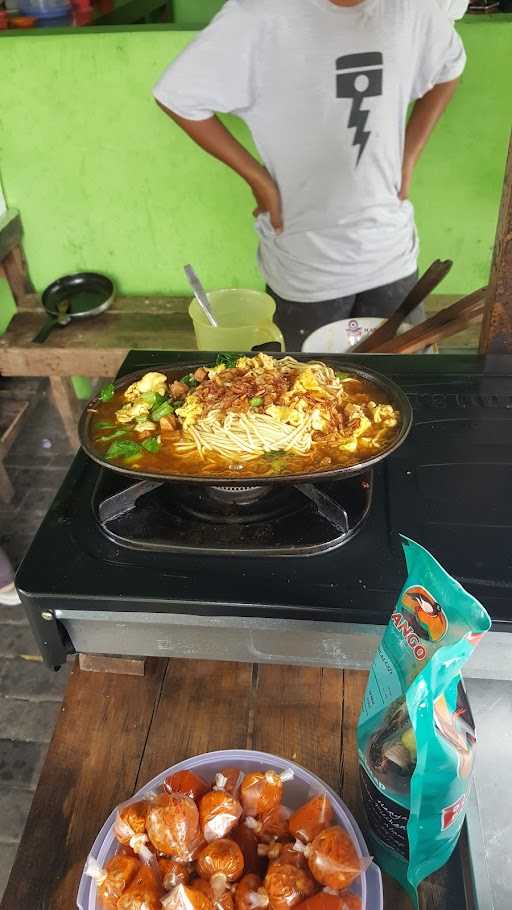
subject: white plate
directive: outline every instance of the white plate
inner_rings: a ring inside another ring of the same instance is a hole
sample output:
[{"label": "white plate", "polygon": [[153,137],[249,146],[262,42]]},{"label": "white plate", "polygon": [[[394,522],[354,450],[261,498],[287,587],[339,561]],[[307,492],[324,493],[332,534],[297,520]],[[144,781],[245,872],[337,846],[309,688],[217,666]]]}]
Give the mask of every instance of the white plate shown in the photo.
[{"label": "white plate", "polygon": [[[376,317],[360,317],[360,318],[340,320],[321,327],[308,336],[302,345],[302,351],[306,353],[323,353],[328,354],[347,353],[366,336],[380,326],[386,320]],[[403,323],[398,330],[398,334],[402,334],[413,327],[408,323]],[[422,353],[435,353],[433,348],[429,347]]]}]

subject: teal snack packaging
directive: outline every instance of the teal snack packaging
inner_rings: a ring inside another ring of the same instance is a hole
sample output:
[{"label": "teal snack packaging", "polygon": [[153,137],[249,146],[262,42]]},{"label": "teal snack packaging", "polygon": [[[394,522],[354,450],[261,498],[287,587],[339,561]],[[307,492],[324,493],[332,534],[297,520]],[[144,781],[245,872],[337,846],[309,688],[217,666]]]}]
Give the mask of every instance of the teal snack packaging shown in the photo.
[{"label": "teal snack packaging", "polygon": [[462,668],[491,624],[490,617],[480,603],[452,578],[424,548],[406,537],[401,537],[409,573],[372,665],[357,730],[362,795],[370,833],[371,846],[378,864],[403,885],[418,907],[417,887],[422,880],[446,863],[455,848],[465,816],[465,806],[471,782],[476,739],[474,723],[461,674]]}]

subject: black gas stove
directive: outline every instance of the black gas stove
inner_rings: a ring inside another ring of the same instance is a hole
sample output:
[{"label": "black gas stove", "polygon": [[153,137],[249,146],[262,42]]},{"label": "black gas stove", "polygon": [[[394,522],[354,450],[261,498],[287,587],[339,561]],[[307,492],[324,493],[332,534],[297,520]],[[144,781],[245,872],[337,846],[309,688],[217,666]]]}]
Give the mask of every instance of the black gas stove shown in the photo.
[{"label": "black gas stove", "polygon": [[[71,652],[151,655],[366,666],[405,576],[398,533],[403,532],[428,548],[490,611],[501,657],[486,655],[490,663],[508,664],[508,636],[500,634],[512,628],[512,356],[357,356],[352,359],[392,377],[410,395],[415,417],[413,429],[403,447],[371,472],[341,481],[265,489],[243,485],[200,487],[132,480],[101,468],[79,452],[17,575],[17,584],[44,658],[50,666],[60,666]],[[119,374],[189,362],[190,352],[130,352]]]}]

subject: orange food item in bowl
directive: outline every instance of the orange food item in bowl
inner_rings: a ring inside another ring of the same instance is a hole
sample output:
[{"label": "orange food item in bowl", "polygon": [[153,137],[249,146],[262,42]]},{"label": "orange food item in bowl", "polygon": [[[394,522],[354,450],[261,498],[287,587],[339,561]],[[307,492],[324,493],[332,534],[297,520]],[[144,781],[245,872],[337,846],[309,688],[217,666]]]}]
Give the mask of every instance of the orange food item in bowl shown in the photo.
[{"label": "orange food item in bowl", "polygon": [[264,881],[264,888],[268,898],[268,902],[272,910],[290,910],[315,892],[317,885],[305,869],[298,868],[291,864],[275,862],[269,869]]},{"label": "orange food item in bowl", "polygon": [[165,790],[170,793],[179,793],[195,800],[200,799],[209,789],[209,785],[203,778],[191,771],[183,770],[174,773],[165,779],[164,784]]},{"label": "orange food item in bowl", "polygon": [[163,892],[160,882],[151,868],[142,864],[137,874],[132,882],[119,899],[115,910],[161,910],[161,899]]},{"label": "orange food item in bowl", "polygon": [[163,793],[151,802],[147,812],[146,825],[149,838],[154,847],[160,852],[179,862],[187,862],[194,859],[202,843],[202,839],[199,826],[199,814],[195,802],[189,797],[178,794],[171,794]]},{"label": "orange food item in bowl", "polygon": [[267,857],[270,865],[276,863],[293,865],[298,868],[306,868],[306,860],[303,852],[297,851],[292,843],[287,842],[283,843],[278,842],[268,845],[260,844],[259,849],[260,853]]},{"label": "orange food item in bowl", "polygon": [[238,799],[239,796],[240,786],[243,779],[243,774],[240,769],[228,767],[229,768],[222,768],[216,776],[214,789],[220,789],[226,791]]},{"label": "orange food item in bowl", "polygon": [[348,888],[370,863],[369,857],[362,859],[358,856],[352,841],[347,832],[339,826],[333,826],[322,831],[305,850],[309,868],[314,878],[322,885],[338,891]]},{"label": "orange food item in bowl", "polygon": [[163,886],[166,891],[170,891],[179,884],[189,884],[193,871],[193,867],[191,863],[180,863],[167,857],[158,857],[158,863],[162,879]]},{"label": "orange food item in bowl", "polygon": [[283,840],[289,835],[289,825],[290,811],[281,804],[278,804],[260,816],[258,820],[248,816],[245,822],[246,827],[255,831],[259,840],[265,843],[271,843],[277,840]]},{"label": "orange food item in bowl", "polygon": [[210,897],[200,888],[183,885],[177,885],[170,894],[163,898],[160,906],[165,910],[214,910],[214,904]]},{"label": "orange food item in bowl", "polygon": [[305,804],[297,809],[291,816],[289,820],[289,829],[292,836],[301,840],[307,844],[311,841],[323,830],[331,825],[334,817],[334,813],[331,805],[325,793],[321,793],[314,797]]},{"label": "orange food item in bowl", "polygon": [[362,910],[362,905],[361,898],[357,895],[350,892],[341,892],[337,894],[320,891],[297,906],[296,910]]},{"label": "orange food item in bowl", "polygon": [[215,891],[214,879],[217,883],[222,879],[224,883],[237,881],[242,876],[244,869],[244,858],[240,847],[232,840],[224,838],[214,841],[203,848],[198,855],[196,868],[200,876],[205,879],[211,880]]},{"label": "orange food item in bowl", "polygon": [[103,869],[93,860],[89,859],[86,865],[86,873],[91,876],[96,883],[97,902],[102,910],[117,910],[118,900],[138,874],[142,864],[135,856],[131,856],[124,853],[120,853],[112,857],[105,865]]},{"label": "orange food item in bowl", "polygon": [[140,837],[146,833],[146,819],[149,804],[147,800],[140,800],[140,801],[128,804],[120,809],[117,813],[116,820],[114,824],[114,833],[118,840],[122,845],[129,846],[133,837]]},{"label": "orange food item in bowl", "polygon": [[235,906],[233,897],[230,891],[225,890],[222,894],[216,893],[210,881],[206,881],[205,879],[198,878],[193,881],[190,887],[201,892],[203,894],[212,902],[216,910],[235,910]]},{"label": "orange food item in bowl", "polygon": [[[259,903],[254,901],[254,895],[261,891],[263,882],[261,878],[256,874],[250,873],[244,876],[236,886],[234,897],[235,906],[236,910],[254,910],[255,906]],[[269,903],[265,895],[263,895],[263,904]]]},{"label": "orange food item in bowl", "polygon": [[246,873],[250,873],[263,876],[266,868],[264,855],[260,856],[258,852],[259,846],[258,838],[254,830],[248,828],[243,821],[230,833],[230,838],[238,844],[244,857],[244,869]]},{"label": "orange food item in bowl", "polygon": [[258,771],[247,773],[242,782],[240,792],[240,799],[245,813],[250,816],[259,816],[269,811],[282,802],[284,781],[293,778],[293,772],[286,771],[279,773],[272,770]]},{"label": "orange food item in bowl", "polygon": [[210,791],[202,797],[199,805],[200,825],[205,840],[209,843],[216,839],[225,838],[232,829],[236,827],[242,814],[242,808],[239,802],[230,794],[224,790]]}]

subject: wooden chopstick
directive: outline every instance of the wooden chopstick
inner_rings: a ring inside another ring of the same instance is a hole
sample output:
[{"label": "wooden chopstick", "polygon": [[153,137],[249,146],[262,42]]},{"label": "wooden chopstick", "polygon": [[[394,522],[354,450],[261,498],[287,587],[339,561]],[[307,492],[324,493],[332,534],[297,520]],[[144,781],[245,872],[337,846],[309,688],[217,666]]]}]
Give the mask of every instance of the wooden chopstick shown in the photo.
[{"label": "wooden chopstick", "polygon": [[400,325],[415,308],[441,283],[453,266],[453,260],[436,260],[418,281],[407,295],[398,308],[385,322],[360,341],[351,349],[351,353],[365,353],[373,351],[389,340],[394,337]]},{"label": "wooden chopstick", "polygon": [[[385,352],[381,351],[375,353],[387,353],[410,354],[420,351],[446,338],[465,330],[471,322],[478,320],[484,315],[485,304],[482,304],[478,310],[475,310],[468,316],[450,320],[423,332],[420,337],[414,339],[410,338],[406,340],[400,345],[396,344],[393,348],[391,341],[389,342]],[[405,333],[401,338],[404,339],[411,333]]]},{"label": "wooden chopstick", "polygon": [[481,317],[484,311],[487,288],[481,288],[439,312],[429,319],[399,336],[393,338],[376,348],[372,348],[372,353],[412,353],[434,343],[444,337],[448,337],[462,330],[467,323]]}]

